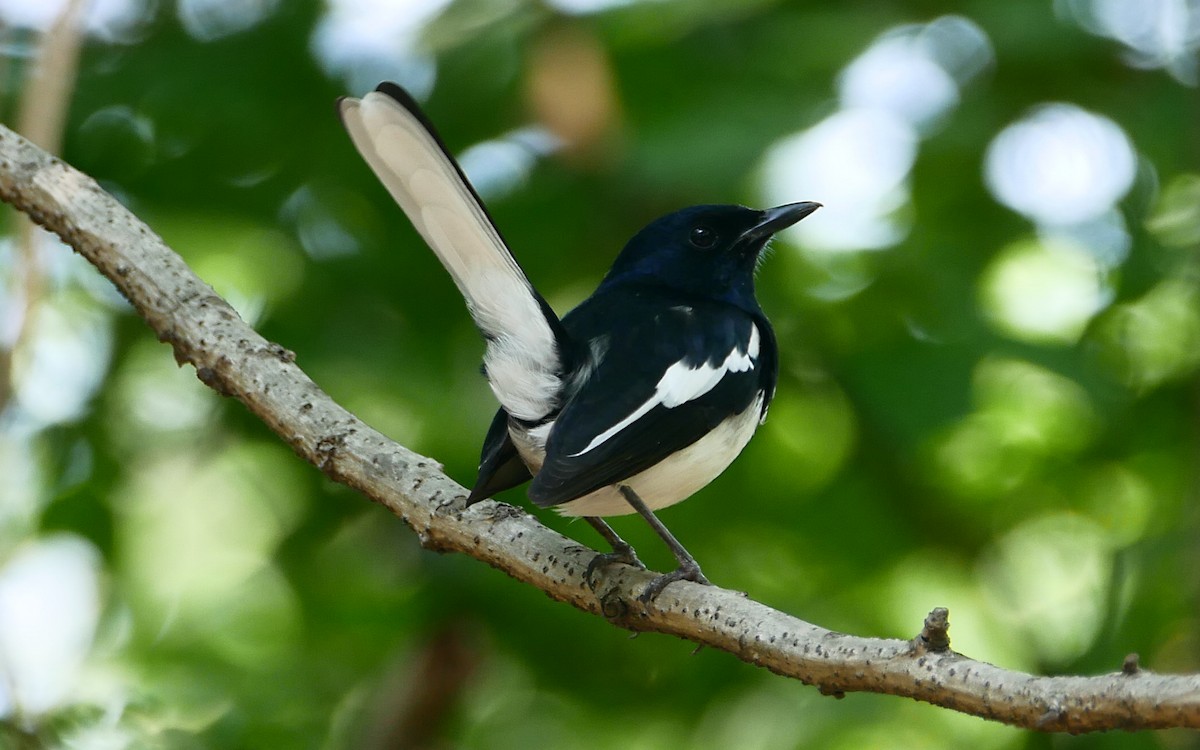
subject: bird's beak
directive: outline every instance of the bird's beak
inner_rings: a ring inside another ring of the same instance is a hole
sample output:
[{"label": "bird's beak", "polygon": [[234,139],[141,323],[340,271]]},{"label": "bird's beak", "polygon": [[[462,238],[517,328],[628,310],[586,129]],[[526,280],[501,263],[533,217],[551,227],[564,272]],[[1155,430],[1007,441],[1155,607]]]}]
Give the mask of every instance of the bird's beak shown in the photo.
[{"label": "bird's beak", "polygon": [[823,206],[821,203],[807,201],[783,205],[761,211],[760,221],[751,227],[743,234],[743,238],[747,240],[765,239],[781,230],[791,226]]}]

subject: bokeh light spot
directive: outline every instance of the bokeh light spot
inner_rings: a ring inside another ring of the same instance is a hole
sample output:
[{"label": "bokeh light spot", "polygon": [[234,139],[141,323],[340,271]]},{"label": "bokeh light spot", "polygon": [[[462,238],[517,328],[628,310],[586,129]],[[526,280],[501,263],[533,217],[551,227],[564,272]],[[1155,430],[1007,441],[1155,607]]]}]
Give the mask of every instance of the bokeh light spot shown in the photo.
[{"label": "bokeh light spot", "polygon": [[137,341],[126,354],[112,386],[113,415],[110,421],[110,438],[116,444],[132,448],[139,447],[135,437],[144,440],[148,434],[156,434],[159,441],[165,433],[176,434],[181,440],[190,441],[194,431],[203,428],[215,412],[218,400],[217,393],[199,383],[192,368],[181,368],[168,358],[163,358],[161,346],[152,341]]},{"label": "bokeh light spot", "polygon": [[979,500],[1003,496],[1022,485],[1047,459],[1076,454],[1087,447],[1095,437],[1100,426],[1093,406],[1085,390],[1073,380],[1026,361],[1008,358],[990,357],[979,364],[974,373],[972,391],[976,409],[934,439],[930,446],[927,470],[934,481],[964,499]]},{"label": "bokeh light spot", "polygon": [[1138,300],[1118,305],[1098,325],[1098,338],[1118,375],[1127,385],[1139,391],[1148,390],[1167,382],[1188,376],[1200,368],[1200,292],[1190,280],[1172,278],[1161,282]]},{"label": "bokeh light spot", "polygon": [[1093,407],[1086,391],[1075,381],[1033,363],[1018,359],[991,357],[980,363],[973,379],[973,392],[981,413],[988,414],[994,427],[1006,442],[1023,446],[1043,455],[1075,453],[1087,446],[1096,433],[1098,425]]},{"label": "bokeh light spot", "polygon": [[1071,224],[1092,219],[1106,212],[1129,191],[1135,175],[1136,161],[1133,149],[1123,130],[1108,118],[1093,114],[1069,104],[1051,104],[1037,108],[1026,117],[1002,130],[988,147],[985,173],[988,186],[1001,203],[1039,223],[1050,224]]},{"label": "bokeh light spot", "polygon": [[22,352],[25,359],[16,363],[14,377],[17,399],[24,416],[35,425],[43,426],[73,420],[83,414],[96,390],[102,383],[111,354],[112,340],[110,314],[93,301],[81,295],[67,296],[60,295],[49,299],[40,306],[34,319],[34,333],[26,350]]},{"label": "bokeh light spot", "polygon": [[329,74],[342,78],[350,90],[359,93],[371,90],[381,80],[397,81],[419,99],[427,96],[432,90],[436,75],[436,63],[421,41],[421,34],[425,27],[450,4],[450,0],[408,0],[398,3],[387,0],[329,0],[325,14],[317,24],[311,43],[314,56]]},{"label": "bokeh light spot", "polygon": [[911,221],[909,175],[916,158],[920,135],[927,134],[958,105],[961,88],[994,58],[988,38],[978,25],[962,16],[944,16],[926,24],[901,25],[884,32],[842,70],[838,82],[840,109],[812,127],[777,141],[765,156],[760,188],[766,203],[777,204],[805,199],[820,201],[826,206],[818,215],[783,232],[781,236],[798,245],[815,250],[871,250],[894,246],[908,234]]},{"label": "bokeh light spot", "polygon": [[64,701],[75,686],[79,671],[91,646],[100,612],[100,555],[89,542],[74,536],[62,535],[39,540],[20,549],[0,570],[0,682],[10,691],[5,701],[4,691],[0,689],[0,716],[11,715],[16,710],[26,717],[43,714]]},{"label": "bokeh light spot", "polygon": [[1014,339],[1036,343],[1068,344],[1077,341],[1094,315],[1109,303],[1111,295],[1104,282],[1094,257],[1072,243],[1064,242],[1050,243],[1032,240],[1014,243],[1001,251],[985,271],[980,281],[980,303],[986,316],[999,331]]},{"label": "bokeh light spot", "polygon": [[460,165],[477,191],[486,199],[499,199],[512,192],[526,182],[540,158],[552,153],[560,147],[561,141],[549,131],[541,127],[531,126],[510,132],[499,138],[478,143],[464,150],[459,157]]},{"label": "bokeh light spot", "polygon": [[847,460],[854,445],[857,433],[856,419],[851,404],[843,392],[827,382],[823,385],[807,384],[804,388],[780,391],[772,402],[767,426],[762,430],[778,456],[771,464],[787,472],[788,482],[797,491],[811,491],[830,482]]},{"label": "bokeh light spot", "polygon": [[993,60],[993,53],[985,32],[974,22],[962,16],[948,15],[926,24],[913,24],[896,27],[879,36],[866,50],[848,64],[838,78],[839,99],[843,109],[871,108],[889,111],[924,133],[958,105],[961,87]]},{"label": "bokeh light spot", "polygon": [[1155,510],[1155,490],[1148,481],[1130,465],[1119,463],[1109,463],[1091,470],[1084,479],[1080,491],[1083,511],[1107,532],[1110,543],[1115,547],[1133,544],[1143,537]]},{"label": "bokeh light spot", "polygon": [[[133,33],[139,26],[149,23],[152,16],[148,0],[89,0],[84,7],[84,23],[88,34],[110,42],[131,42]],[[0,0],[0,19],[6,25],[45,32],[65,11],[70,0]]]},{"label": "bokeh light spot", "polygon": [[767,152],[763,174],[763,191],[768,203],[774,205],[805,199],[819,200],[826,206],[816,215],[781,234],[808,248],[828,250],[852,250],[885,248],[899,242],[907,232],[907,220],[897,212],[907,204],[909,193],[906,180],[916,156],[917,138],[912,126],[897,116],[878,109],[841,110],[809,129],[778,142]]},{"label": "bokeh light spot", "polygon": [[303,250],[314,260],[323,261],[355,254],[360,251],[359,233],[367,231],[362,226],[363,222],[353,221],[369,211],[358,195],[323,183],[309,183],[299,187],[284,201],[280,211],[281,219],[293,229]]},{"label": "bokeh light spot", "polygon": [[1200,5],[1191,0],[1141,0],[1135,3],[1124,0],[1057,0],[1056,5],[1060,13],[1071,18],[1089,32],[1121,42],[1127,47],[1126,61],[1134,68],[1165,69],[1180,82],[1193,86],[1197,84],[1196,54],[1200,47]]},{"label": "bokeh light spot", "polygon": [[118,535],[122,568],[138,621],[148,636],[206,643],[216,653],[244,667],[265,666],[243,656],[283,654],[294,635],[299,612],[289,585],[274,567],[273,556],[280,541],[299,521],[303,513],[302,466],[297,466],[288,452],[274,445],[241,443],[223,446],[219,454],[204,456],[167,451],[159,458],[144,453],[142,468],[132,485],[120,489],[112,499],[120,520]]},{"label": "bokeh light spot", "polygon": [[958,103],[958,88],[950,75],[909,38],[893,37],[878,41],[845,68],[839,80],[839,98],[843,106],[849,108],[878,108],[887,110],[918,127],[930,124]]},{"label": "bokeh light spot", "polygon": [[278,8],[280,0],[184,0],[178,0],[177,11],[179,19],[187,32],[200,41],[211,41],[244,31],[264,21]]},{"label": "bokeh light spot", "polygon": [[1099,525],[1085,518],[1066,514],[1050,514],[1024,522],[1001,538],[981,560],[978,571],[978,583],[990,603],[993,616],[1015,629],[1036,658],[1042,661],[1061,664],[1078,657],[1090,647],[1106,620],[1104,607],[1111,581],[1111,552],[1107,535]]},{"label": "bokeh light spot", "polygon": [[183,213],[160,217],[156,224],[163,237],[181,252],[195,271],[235,308],[241,317],[250,324],[257,322],[272,302],[284,298],[299,286],[304,269],[300,251],[285,233],[269,225],[243,221],[228,217],[218,222],[200,213]]},{"label": "bokeh light spot", "polygon": [[1159,242],[1170,247],[1186,248],[1200,245],[1200,174],[1188,173],[1174,178],[1165,186],[1151,216],[1147,221],[1146,226]]}]

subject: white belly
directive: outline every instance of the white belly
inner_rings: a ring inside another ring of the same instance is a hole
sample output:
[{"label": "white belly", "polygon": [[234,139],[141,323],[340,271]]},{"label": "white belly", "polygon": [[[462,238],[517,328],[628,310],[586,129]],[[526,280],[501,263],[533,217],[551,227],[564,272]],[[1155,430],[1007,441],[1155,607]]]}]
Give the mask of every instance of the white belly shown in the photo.
[{"label": "white belly", "polygon": [[[762,395],[747,410],[722,422],[710,433],[691,445],[667,457],[659,463],[620,483],[632,488],[651,510],[658,510],[684,500],[708,484],[727,468],[748,443],[760,422]],[[554,507],[561,513],[570,516],[611,516],[635,513],[615,486],[609,486]]]}]

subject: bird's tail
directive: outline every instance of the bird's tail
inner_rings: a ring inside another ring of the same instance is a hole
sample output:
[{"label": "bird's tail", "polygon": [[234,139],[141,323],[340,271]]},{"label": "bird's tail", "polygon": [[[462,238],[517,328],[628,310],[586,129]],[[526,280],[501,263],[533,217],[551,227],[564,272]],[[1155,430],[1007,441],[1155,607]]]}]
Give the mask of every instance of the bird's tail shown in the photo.
[{"label": "bird's tail", "polygon": [[361,99],[345,97],[338,104],[341,118],[359,152],[445,266],[464,297],[471,315],[488,342],[484,365],[493,391],[507,412],[520,420],[539,421],[557,408],[562,385],[566,339],[560,321],[526,278],[471,185],[411,96],[394,83],[384,83]]}]

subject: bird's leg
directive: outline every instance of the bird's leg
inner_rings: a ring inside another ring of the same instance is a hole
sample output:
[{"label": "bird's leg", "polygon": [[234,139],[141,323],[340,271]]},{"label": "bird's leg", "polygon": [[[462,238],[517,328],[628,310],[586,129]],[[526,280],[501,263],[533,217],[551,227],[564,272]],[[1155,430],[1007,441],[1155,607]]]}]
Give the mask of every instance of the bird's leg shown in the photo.
[{"label": "bird's leg", "polygon": [[605,522],[599,518],[585,516],[584,518],[611,546],[612,552],[599,554],[590,562],[585,572],[585,578],[590,586],[592,586],[592,574],[597,568],[606,566],[614,562],[624,563],[644,570],[645,566],[638,558],[632,546],[626,542]]},{"label": "bird's leg", "polygon": [[643,602],[649,602],[656,598],[666,586],[675,581],[687,580],[707,585],[711,585],[702,572],[697,562],[674,536],[656,517],[632,488],[625,485],[619,485],[618,489],[626,500],[647,522],[668,546],[678,562],[679,566],[675,571],[661,575],[652,581],[638,599]]},{"label": "bird's leg", "polygon": [[597,517],[585,517],[586,521],[602,535],[612,548],[612,553],[608,553],[613,561],[619,561],[640,568],[645,567],[637,557],[633,547],[626,542],[605,522]]}]

